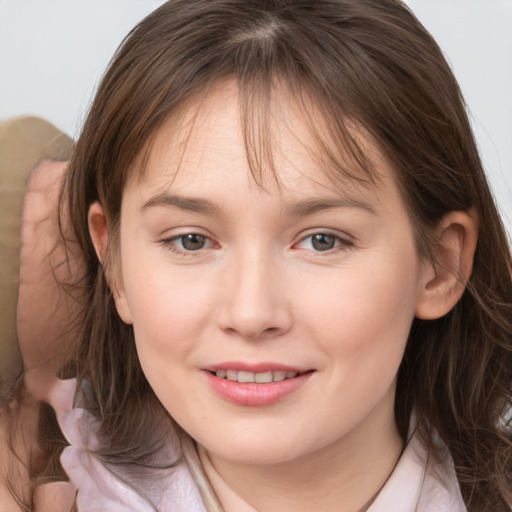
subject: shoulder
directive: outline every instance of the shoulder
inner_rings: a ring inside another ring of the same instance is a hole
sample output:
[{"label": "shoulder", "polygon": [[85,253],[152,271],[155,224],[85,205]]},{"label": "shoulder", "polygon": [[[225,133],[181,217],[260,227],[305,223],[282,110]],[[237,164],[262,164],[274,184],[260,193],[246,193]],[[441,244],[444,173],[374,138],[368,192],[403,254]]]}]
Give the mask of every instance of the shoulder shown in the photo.
[{"label": "shoulder", "polygon": [[452,459],[447,448],[441,445],[435,450],[428,450],[421,446],[427,456],[425,468],[425,475],[418,501],[418,512],[466,512],[466,508],[461,494]]},{"label": "shoulder", "polygon": [[392,510],[399,510],[403,512],[466,512],[466,507],[462,498],[451,458],[446,448],[435,452],[443,456],[434,455],[434,450],[425,447],[417,434],[413,434],[406,446],[402,455],[389,479],[368,512],[388,512]]}]

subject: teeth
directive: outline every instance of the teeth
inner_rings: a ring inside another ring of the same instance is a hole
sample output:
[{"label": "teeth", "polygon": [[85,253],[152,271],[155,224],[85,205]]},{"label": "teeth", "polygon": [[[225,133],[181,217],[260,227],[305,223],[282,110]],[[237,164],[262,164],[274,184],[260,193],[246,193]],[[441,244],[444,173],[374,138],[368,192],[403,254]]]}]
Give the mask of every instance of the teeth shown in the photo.
[{"label": "teeth", "polygon": [[254,382],[259,383],[269,383],[273,381],[273,375],[272,371],[268,371],[268,372],[254,374]]},{"label": "teeth", "polygon": [[266,383],[277,382],[297,377],[300,373],[296,372],[288,372],[280,370],[256,373],[244,371],[228,370],[219,370],[214,374],[219,378],[226,379],[230,381],[236,381],[240,383]]},{"label": "teeth", "polygon": [[281,381],[286,379],[286,373],[288,372],[282,371],[274,371],[273,374],[273,380],[276,381]]},{"label": "teeth", "polygon": [[238,382],[243,383],[253,383],[255,380],[255,374],[251,372],[242,371],[238,371]]}]

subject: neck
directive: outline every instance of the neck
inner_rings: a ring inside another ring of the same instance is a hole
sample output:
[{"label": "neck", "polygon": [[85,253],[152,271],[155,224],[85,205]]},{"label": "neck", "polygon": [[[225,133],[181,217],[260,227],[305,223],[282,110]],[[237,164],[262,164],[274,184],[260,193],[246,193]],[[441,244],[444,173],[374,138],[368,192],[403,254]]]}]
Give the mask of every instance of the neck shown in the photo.
[{"label": "neck", "polygon": [[208,477],[226,512],[257,511],[264,512],[278,510],[283,512],[322,511],[354,512],[365,510],[366,506],[379,491],[391,473],[401,453],[403,442],[399,436],[392,414],[373,410],[372,416],[368,417],[349,433],[334,443],[294,460],[270,465],[237,463],[218,457],[201,447],[200,454]]}]

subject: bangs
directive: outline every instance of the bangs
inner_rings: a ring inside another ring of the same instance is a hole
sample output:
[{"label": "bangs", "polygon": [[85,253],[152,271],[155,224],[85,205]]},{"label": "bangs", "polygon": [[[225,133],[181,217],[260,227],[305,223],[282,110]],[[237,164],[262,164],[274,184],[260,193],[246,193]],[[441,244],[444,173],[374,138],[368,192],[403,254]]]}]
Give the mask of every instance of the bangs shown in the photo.
[{"label": "bangs", "polygon": [[[293,81],[287,77],[252,77],[227,77],[205,85],[200,91],[193,93],[175,109],[170,112],[160,127],[165,124],[172,127],[169,133],[177,156],[178,164],[170,176],[171,185],[179,172],[191,138],[202,116],[207,115],[209,98],[218,90],[224,88],[232,89],[238,97],[240,127],[249,171],[255,183],[267,192],[271,186],[281,187],[280,170],[275,158],[276,153],[280,152],[280,131],[285,130],[305,149],[318,168],[322,170],[335,190],[344,191],[352,187],[377,187],[381,177],[379,167],[383,154],[375,140],[359,121],[350,117],[340,108],[327,104],[323,96],[302,80]],[[139,156],[134,163],[131,174],[141,177],[145,175],[148,163],[159,128],[157,127],[150,135]]]},{"label": "bangs", "polygon": [[[284,125],[308,152],[319,168],[323,170],[333,185],[345,187],[351,182],[363,187],[376,186],[379,175],[376,165],[377,146],[359,121],[350,117],[340,108],[335,105],[327,105],[323,94],[316,91],[302,79],[290,80],[279,76],[265,80],[243,81],[239,82],[241,124],[249,167],[253,178],[263,188],[269,179],[279,183],[279,171],[276,167],[273,155],[278,151],[279,134],[275,132],[275,125]],[[298,127],[301,123],[307,127],[306,133],[299,133]]]}]

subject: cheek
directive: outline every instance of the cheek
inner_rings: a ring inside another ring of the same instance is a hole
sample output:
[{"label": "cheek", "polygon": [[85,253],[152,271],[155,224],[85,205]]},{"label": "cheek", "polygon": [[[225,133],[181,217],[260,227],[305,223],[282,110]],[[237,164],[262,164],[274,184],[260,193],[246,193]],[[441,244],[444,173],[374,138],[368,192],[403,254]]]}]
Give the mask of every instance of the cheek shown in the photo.
[{"label": "cheek", "polygon": [[353,268],[337,280],[332,280],[322,294],[318,293],[317,300],[309,301],[309,338],[314,337],[327,357],[326,372],[327,379],[323,388],[325,395],[332,398],[332,402],[340,404],[338,411],[340,421],[351,421],[355,424],[386,396],[393,400],[395,379],[403,356],[414,314],[416,273],[415,266],[396,265],[387,267],[388,271],[384,273],[376,268],[366,266],[360,270]]},{"label": "cheek", "polygon": [[415,312],[416,294],[418,274],[415,263],[398,264],[394,262],[387,263],[381,259],[379,265],[372,266],[366,265],[357,268],[341,269],[338,278],[328,280],[325,287],[317,288],[309,301],[305,302],[302,308],[320,332],[319,338],[330,352],[343,357],[352,356],[356,359],[366,360],[389,359],[401,359]]},{"label": "cheek", "polygon": [[[135,337],[141,358],[145,352],[182,354],[191,349],[198,337],[211,313],[209,295],[205,285],[194,279],[193,272],[176,272],[171,274],[166,264],[140,265],[129,265],[126,261],[124,286],[127,301],[132,315]],[[128,270],[131,266],[133,271]]]}]

